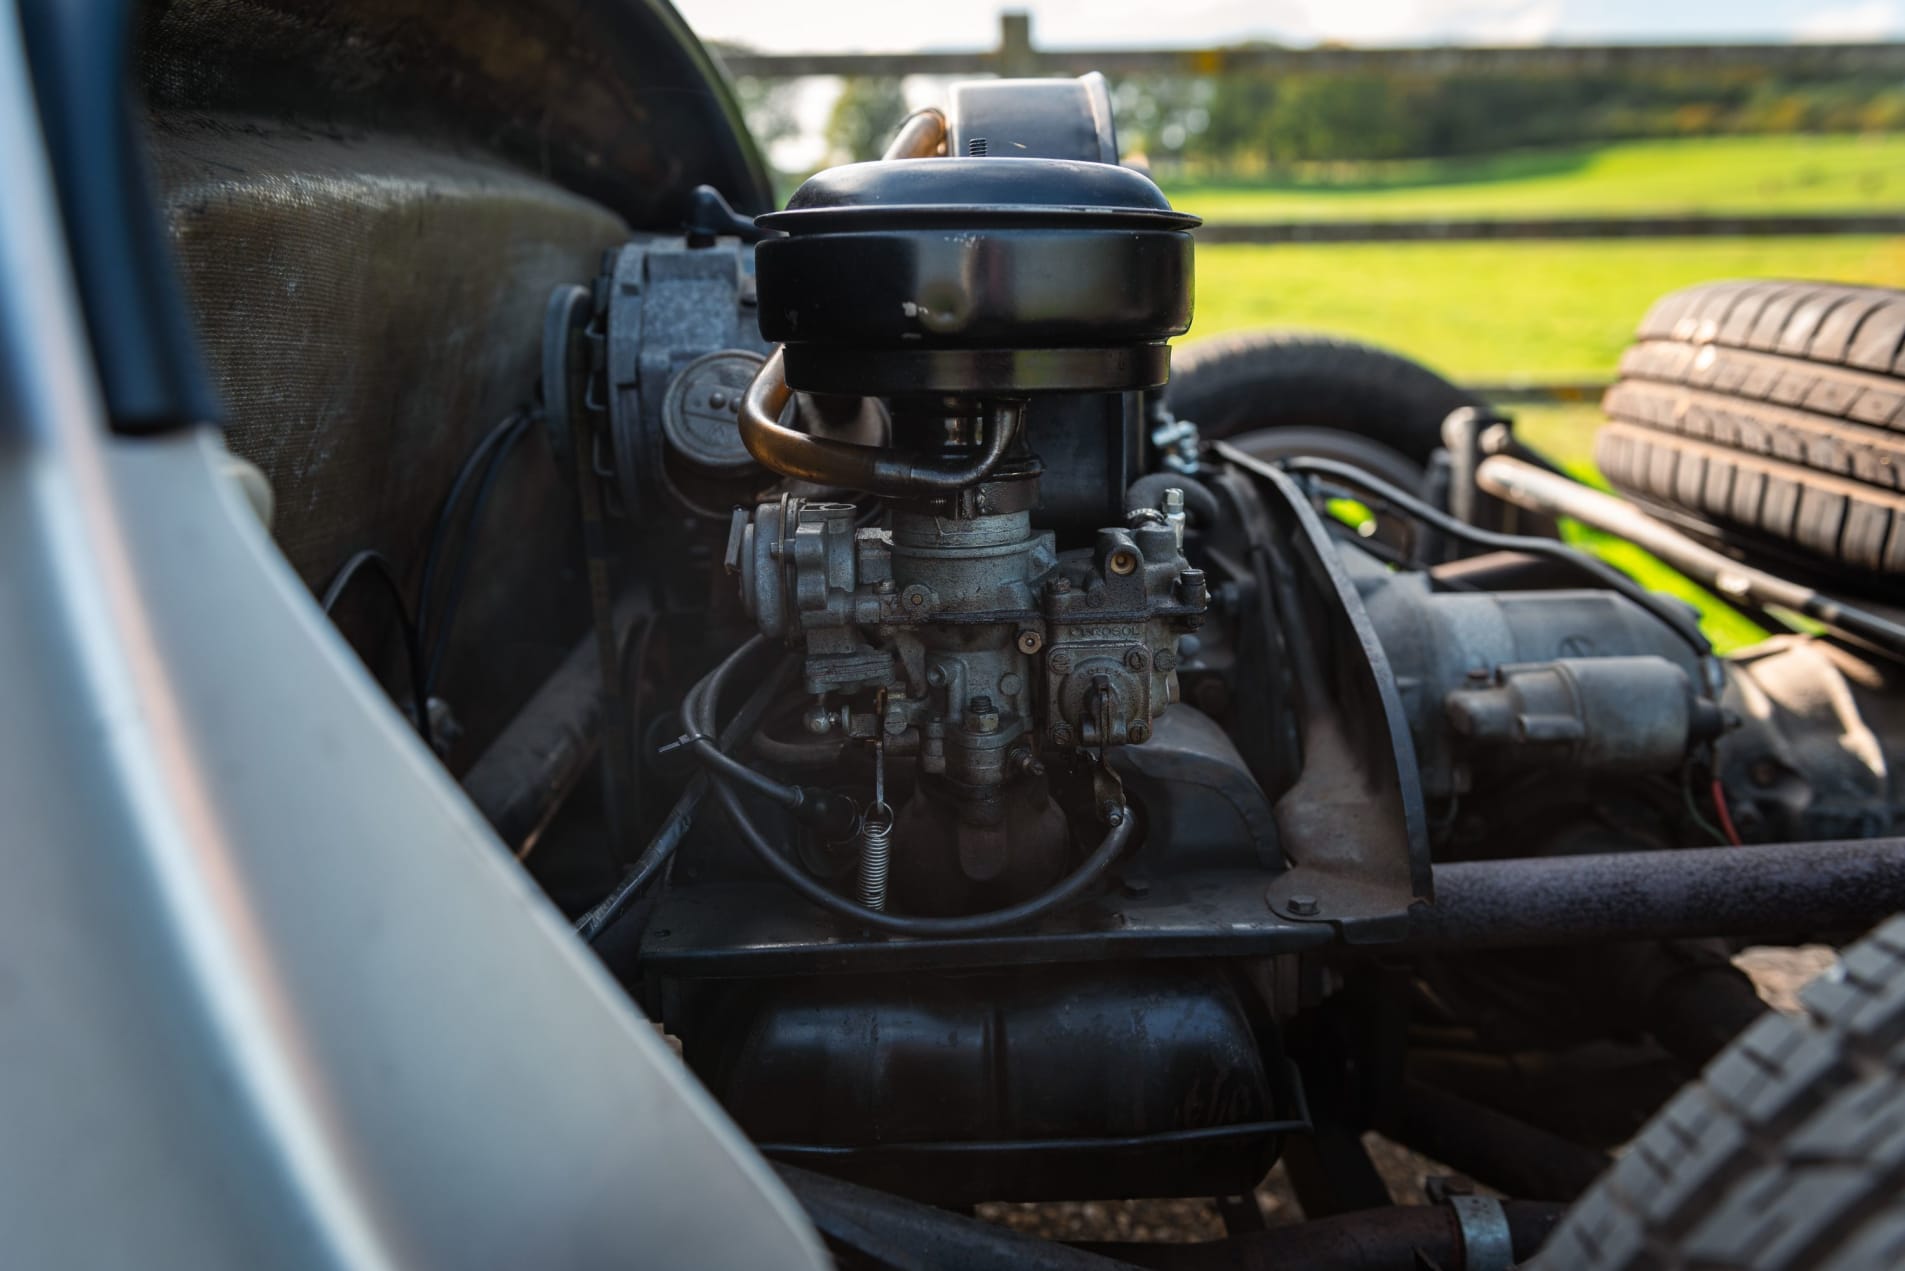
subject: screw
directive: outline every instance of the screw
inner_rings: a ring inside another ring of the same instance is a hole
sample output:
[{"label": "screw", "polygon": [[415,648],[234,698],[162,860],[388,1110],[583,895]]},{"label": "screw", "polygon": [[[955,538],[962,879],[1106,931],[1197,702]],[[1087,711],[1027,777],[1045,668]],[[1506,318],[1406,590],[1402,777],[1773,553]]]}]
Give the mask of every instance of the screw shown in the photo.
[{"label": "screw", "polygon": [[1132,721],[1128,727],[1127,734],[1131,743],[1140,744],[1148,740],[1150,733],[1148,725],[1142,721]]},{"label": "screw", "polygon": [[1051,726],[1050,734],[1053,744],[1060,747],[1068,746],[1072,743],[1073,735],[1071,727],[1063,723],[1056,723]]},{"label": "screw", "polygon": [[1177,655],[1168,649],[1160,649],[1153,658],[1153,664],[1158,671],[1169,673],[1177,668]]},{"label": "screw", "polygon": [[1134,671],[1142,671],[1147,667],[1148,659],[1146,651],[1141,648],[1132,648],[1125,656],[1125,663],[1128,668]]},{"label": "screw", "polygon": [[1036,655],[1044,645],[1043,635],[1036,631],[1028,630],[1020,633],[1017,640],[1017,647],[1024,655]]},{"label": "screw", "polygon": [[943,687],[947,681],[947,674],[943,666],[933,665],[927,672],[927,683],[933,687]]},{"label": "screw", "polygon": [[1122,825],[1125,819],[1125,808],[1114,799],[1104,799],[1099,806],[1100,815],[1107,824],[1114,827]]},{"label": "screw", "polygon": [[1318,914],[1319,904],[1315,897],[1307,894],[1295,894],[1288,899],[1288,908],[1291,913],[1298,916],[1312,916]]},{"label": "screw", "polygon": [[1054,672],[1063,674],[1068,672],[1072,669],[1073,663],[1072,655],[1062,650],[1055,650],[1049,655],[1048,662],[1050,669]]}]

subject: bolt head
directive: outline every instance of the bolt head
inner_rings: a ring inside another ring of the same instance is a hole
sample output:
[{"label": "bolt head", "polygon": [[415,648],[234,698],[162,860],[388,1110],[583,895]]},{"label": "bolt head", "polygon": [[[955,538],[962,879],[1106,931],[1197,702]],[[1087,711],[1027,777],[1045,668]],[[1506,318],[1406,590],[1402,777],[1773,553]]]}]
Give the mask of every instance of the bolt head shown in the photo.
[{"label": "bolt head", "polygon": [[1128,726],[1127,735],[1132,744],[1142,744],[1150,738],[1150,729],[1144,721],[1134,721]]},{"label": "bolt head", "polygon": [[1295,894],[1288,898],[1288,909],[1292,914],[1300,916],[1315,916],[1319,910],[1319,903],[1315,897],[1307,894]]}]

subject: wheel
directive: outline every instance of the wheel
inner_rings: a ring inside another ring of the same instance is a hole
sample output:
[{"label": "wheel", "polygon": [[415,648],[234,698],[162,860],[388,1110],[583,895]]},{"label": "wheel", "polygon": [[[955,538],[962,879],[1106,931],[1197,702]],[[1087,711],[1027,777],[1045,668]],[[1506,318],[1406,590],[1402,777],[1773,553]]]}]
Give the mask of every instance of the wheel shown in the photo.
[{"label": "wheel", "polygon": [[1420,364],[1395,353],[1360,342],[1303,332],[1257,331],[1193,342],[1175,351],[1167,401],[1178,416],[1196,423],[1204,437],[1227,437],[1269,429],[1334,430],[1381,444],[1420,467],[1441,443],[1442,422],[1455,408],[1485,404]]},{"label": "wheel", "polygon": [[1885,1271],[1905,1265],[1905,1042],[1905,916],[1894,917],[1847,951],[1839,965],[1802,992],[1806,1018],[1766,1015],[1738,1038],[1652,1120],[1615,1165],[1583,1195],[1532,1264],[1546,1271]]},{"label": "wheel", "polygon": [[1597,437],[1596,462],[1614,486],[1708,536],[1856,585],[1905,574],[1905,293],[1888,289],[1815,283],[1721,282],[1687,288],[1662,298],[1647,314],[1604,402],[1609,422]]}]

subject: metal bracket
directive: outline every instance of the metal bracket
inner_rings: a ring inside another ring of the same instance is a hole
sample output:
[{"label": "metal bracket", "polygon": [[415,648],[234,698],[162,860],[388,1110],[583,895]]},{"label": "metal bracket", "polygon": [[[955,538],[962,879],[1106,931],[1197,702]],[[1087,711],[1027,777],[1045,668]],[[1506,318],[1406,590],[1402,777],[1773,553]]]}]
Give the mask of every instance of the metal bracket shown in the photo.
[{"label": "metal bracket", "polygon": [[1463,1266],[1468,1271],[1512,1271],[1514,1260],[1512,1234],[1501,1201],[1493,1197],[1465,1195],[1450,1197],[1447,1203],[1456,1217],[1464,1252]]}]

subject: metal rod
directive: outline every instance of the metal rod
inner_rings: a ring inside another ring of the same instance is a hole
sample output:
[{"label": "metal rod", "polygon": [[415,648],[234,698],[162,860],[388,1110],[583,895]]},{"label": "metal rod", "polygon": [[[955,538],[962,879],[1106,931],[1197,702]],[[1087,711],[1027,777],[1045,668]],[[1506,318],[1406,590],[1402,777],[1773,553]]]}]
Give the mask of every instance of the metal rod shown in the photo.
[{"label": "metal rod", "polygon": [[867,1265],[923,1271],[933,1268],[956,1267],[976,1271],[1111,1271],[1132,1266],[1128,1263],[1072,1248],[870,1188],[787,1165],[777,1165],[776,1170],[829,1244],[858,1253]]},{"label": "metal rod", "polygon": [[1407,1081],[1400,1100],[1399,1125],[1378,1127],[1407,1146],[1506,1194],[1532,1200],[1565,1202],[1575,1200],[1611,1163],[1609,1156],[1507,1114],[1418,1080]]},{"label": "metal rod", "polygon": [[[1162,1271],[1401,1271],[1428,1266],[1460,1271],[1502,1265],[1470,1257],[1463,1226],[1451,1205],[1399,1206],[1363,1210],[1213,1241],[1190,1243],[1094,1243],[1075,1247]],[[1535,1255],[1567,1209],[1562,1204],[1522,1200],[1499,1201],[1512,1256],[1519,1265]]]},{"label": "metal rod", "polygon": [[1407,949],[1504,948],[1691,936],[1767,936],[1862,929],[1905,907],[1905,837],[1850,841],[1778,844],[1459,862],[1434,867],[1434,903],[1411,909]]},{"label": "metal rod", "polygon": [[1484,459],[1476,474],[1477,483],[1490,494],[1521,507],[1551,515],[1566,516],[1636,544],[1725,599],[1782,607],[1806,616],[1891,654],[1905,657],[1905,626],[1730,558],[1645,513],[1631,503],[1507,456]]}]

